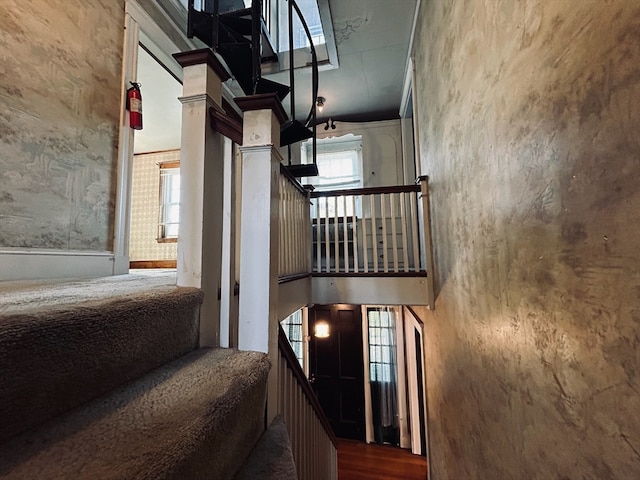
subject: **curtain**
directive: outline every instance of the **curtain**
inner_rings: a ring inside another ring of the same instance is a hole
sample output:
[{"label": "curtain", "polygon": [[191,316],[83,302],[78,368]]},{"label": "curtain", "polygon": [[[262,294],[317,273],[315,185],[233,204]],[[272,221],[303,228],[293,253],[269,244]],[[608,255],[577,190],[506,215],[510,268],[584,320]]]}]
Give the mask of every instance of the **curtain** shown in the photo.
[{"label": "curtain", "polygon": [[397,389],[397,373],[396,314],[395,310],[388,307],[368,308],[369,341],[370,379],[375,439],[377,443],[390,443],[399,446],[399,427]]}]

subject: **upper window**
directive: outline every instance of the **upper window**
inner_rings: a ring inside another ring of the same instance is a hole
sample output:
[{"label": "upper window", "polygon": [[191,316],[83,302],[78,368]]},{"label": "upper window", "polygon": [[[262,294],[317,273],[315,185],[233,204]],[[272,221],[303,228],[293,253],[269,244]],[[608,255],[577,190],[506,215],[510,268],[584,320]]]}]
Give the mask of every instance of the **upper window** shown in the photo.
[{"label": "upper window", "polygon": [[[362,137],[349,134],[342,137],[317,140],[317,153],[316,158],[319,176],[305,178],[303,183],[313,185],[317,191],[326,191],[358,188],[362,186]],[[341,202],[338,197],[316,199],[312,208],[312,216],[316,218],[333,217],[337,215],[341,217],[358,215],[361,210],[361,198],[347,199],[343,196]],[[312,144],[310,140],[302,144],[302,163],[312,163]]]},{"label": "upper window", "polygon": [[[309,28],[313,40],[313,44],[317,46],[325,43],[325,38],[320,16],[317,0],[297,0],[298,5]],[[279,52],[289,51],[288,16],[288,8],[286,3],[283,3],[279,10],[278,19],[279,43]],[[305,48],[310,45],[307,35],[296,13],[294,12],[293,30],[294,30],[293,40],[294,44],[293,49]]]},{"label": "upper window", "polygon": [[[362,137],[349,134],[342,137],[336,138],[318,139],[317,144],[317,153],[316,158],[319,174],[315,177],[307,177],[303,183],[312,184],[316,189],[325,191],[329,190],[355,188],[362,186]],[[312,144],[310,140],[302,144],[302,163],[312,163]]]},{"label": "upper window", "polygon": [[160,208],[159,231],[158,240],[177,239],[179,227],[180,178],[179,162],[169,162],[160,164]]}]

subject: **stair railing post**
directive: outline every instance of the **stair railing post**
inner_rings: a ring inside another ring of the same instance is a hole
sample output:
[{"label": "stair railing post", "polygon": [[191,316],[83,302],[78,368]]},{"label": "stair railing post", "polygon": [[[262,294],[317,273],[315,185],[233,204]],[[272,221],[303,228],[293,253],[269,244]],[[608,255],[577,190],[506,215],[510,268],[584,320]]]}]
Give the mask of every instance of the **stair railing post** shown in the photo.
[{"label": "stair railing post", "polygon": [[422,174],[417,180],[421,186],[419,208],[421,212],[420,218],[422,231],[422,236],[423,246],[421,254],[421,264],[427,272],[427,302],[430,310],[434,310],[435,306],[434,281],[433,247],[431,233],[430,210],[428,176]]},{"label": "stair railing post", "polygon": [[182,105],[182,129],[180,161],[181,186],[180,197],[180,225],[177,249],[177,285],[201,288],[204,293],[204,300],[200,313],[200,345],[216,347],[220,345],[220,302],[218,295],[221,279],[223,196],[224,137],[212,129],[209,108],[222,109],[222,82],[230,77],[209,48],[194,51],[179,53],[174,56],[184,71]]},{"label": "stair railing post", "polygon": [[[242,176],[240,230],[240,276],[238,346],[239,350],[250,350],[268,353],[274,367],[278,359],[278,287],[279,265],[279,184],[281,156],[279,152],[280,144],[280,128],[286,119],[286,114],[276,94],[270,93],[237,98],[236,102],[244,113],[243,126],[243,145],[241,149]],[[277,413],[277,400],[278,374],[277,369],[272,367],[268,383],[267,402],[267,419],[270,423]]]}]

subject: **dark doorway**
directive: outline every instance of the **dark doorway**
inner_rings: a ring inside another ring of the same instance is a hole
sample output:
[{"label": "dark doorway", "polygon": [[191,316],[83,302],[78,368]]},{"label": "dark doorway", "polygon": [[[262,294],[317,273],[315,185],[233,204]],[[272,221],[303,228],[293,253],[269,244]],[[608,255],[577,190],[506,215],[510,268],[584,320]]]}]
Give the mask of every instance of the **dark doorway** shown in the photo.
[{"label": "dark doorway", "polygon": [[[311,336],[309,358],[310,380],[320,403],[337,437],[365,441],[364,386],[364,373],[362,343],[362,323],[360,306],[348,305],[317,305],[309,310],[309,328]],[[329,326],[329,337],[319,338],[314,335],[317,322],[326,322]]]}]

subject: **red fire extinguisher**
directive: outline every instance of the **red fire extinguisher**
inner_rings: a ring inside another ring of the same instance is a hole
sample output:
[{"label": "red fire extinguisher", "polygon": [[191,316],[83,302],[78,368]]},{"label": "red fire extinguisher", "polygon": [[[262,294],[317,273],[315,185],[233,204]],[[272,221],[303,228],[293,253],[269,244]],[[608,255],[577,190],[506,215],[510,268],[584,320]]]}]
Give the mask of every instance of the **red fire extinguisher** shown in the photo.
[{"label": "red fire extinguisher", "polygon": [[137,130],[141,130],[143,128],[142,123],[142,101],[140,89],[140,84],[135,82],[130,82],[132,86],[127,91],[127,98],[126,107],[129,111],[130,128]]}]

